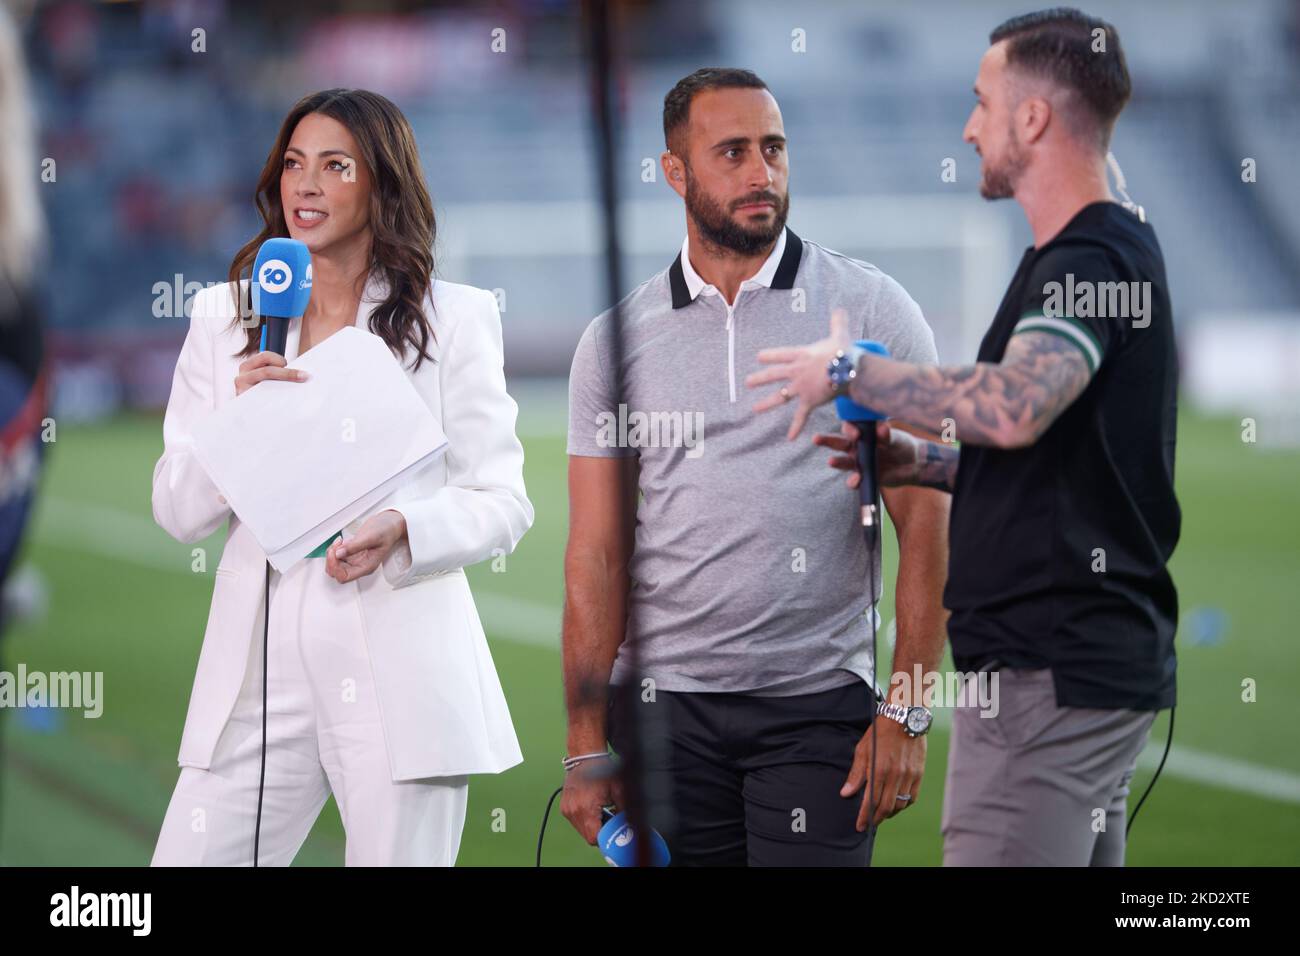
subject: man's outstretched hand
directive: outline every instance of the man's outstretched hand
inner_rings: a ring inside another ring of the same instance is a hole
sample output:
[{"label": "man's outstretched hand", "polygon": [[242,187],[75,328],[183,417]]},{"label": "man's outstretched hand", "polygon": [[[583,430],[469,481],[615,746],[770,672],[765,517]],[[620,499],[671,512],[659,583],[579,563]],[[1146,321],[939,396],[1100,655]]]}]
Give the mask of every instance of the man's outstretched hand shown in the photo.
[{"label": "man's outstretched hand", "polygon": [[770,348],[758,352],[758,360],[769,367],[752,374],[745,379],[746,387],[753,388],[768,384],[782,383],[779,390],[756,403],[752,408],[757,412],[763,412],[791,402],[795,402],[795,414],[786,438],[792,440],[799,434],[813,409],[834,397],[827,368],[839,349],[847,350],[853,345],[848,333],[847,314],[843,309],[834,309],[831,314],[830,333],[827,338],[806,346]]}]

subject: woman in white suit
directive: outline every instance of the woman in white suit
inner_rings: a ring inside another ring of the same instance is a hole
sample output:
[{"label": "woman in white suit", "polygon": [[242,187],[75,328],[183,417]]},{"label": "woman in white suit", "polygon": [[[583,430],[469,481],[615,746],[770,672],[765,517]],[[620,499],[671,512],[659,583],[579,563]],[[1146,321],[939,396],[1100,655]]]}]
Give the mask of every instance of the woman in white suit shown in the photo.
[{"label": "woman in white suit", "polygon": [[[301,99],[286,118],[259,182],[256,202],[266,227],[234,257],[228,283],[196,294],[164,421],[164,451],[153,473],[154,520],[175,539],[196,542],[229,521],[179,753],[180,775],[154,852],[153,865],[250,865],[288,865],[332,791],[345,824],[347,865],[452,865],[465,819],[468,774],[501,772],[523,760],[463,567],[511,552],[534,519],[522,480],[523,450],[514,432],[517,408],[505,388],[501,323],[495,299],[488,291],[432,279],[434,219],[410,125],[390,100],[364,90],[328,90]],[[212,410],[266,379],[301,380],[286,364],[347,324],[378,334],[390,347],[449,438],[446,455],[283,574],[270,570],[265,554],[199,466],[191,450],[193,428]],[[313,286],[307,312],[290,324],[285,357],[257,350],[261,323],[248,320],[248,279],[257,250],[267,237],[287,235],[306,243],[312,256]]]}]

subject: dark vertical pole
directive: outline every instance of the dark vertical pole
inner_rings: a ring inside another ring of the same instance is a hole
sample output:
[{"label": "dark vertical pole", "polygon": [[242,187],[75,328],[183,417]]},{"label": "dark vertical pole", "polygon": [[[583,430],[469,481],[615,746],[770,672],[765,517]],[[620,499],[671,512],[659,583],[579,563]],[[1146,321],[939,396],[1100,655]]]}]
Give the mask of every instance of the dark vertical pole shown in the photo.
[{"label": "dark vertical pole", "polygon": [[[612,371],[612,389],[616,406],[624,401],[623,328],[620,307],[623,285],[619,227],[618,194],[615,169],[619,151],[619,127],[616,109],[617,65],[611,21],[615,12],[616,0],[583,0],[583,10],[587,31],[592,103],[602,218],[607,300],[612,304],[609,367]],[[650,841],[647,837],[644,777],[642,771],[644,756],[643,726],[637,704],[638,683],[634,680],[620,689],[627,694],[626,733],[628,744],[620,754],[625,808],[629,823],[636,835],[637,866],[650,865]],[[629,671],[634,675],[640,675],[638,650],[634,641],[627,648]],[[617,501],[628,501],[630,489],[621,489]],[[590,688],[592,694],[600,692],[602,688]]]}]

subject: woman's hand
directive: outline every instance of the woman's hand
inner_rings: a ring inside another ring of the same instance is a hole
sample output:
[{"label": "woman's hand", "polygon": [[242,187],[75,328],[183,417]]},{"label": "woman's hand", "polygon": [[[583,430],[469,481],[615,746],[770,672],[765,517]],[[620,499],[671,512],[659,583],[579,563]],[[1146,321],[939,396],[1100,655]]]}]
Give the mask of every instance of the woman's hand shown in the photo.
[{"label": "woman's hand", "polygon": [[308,376],[304,370],[288,369],[286,361],[282,355],[269,351],[262,351],[251,357],[239,366],[239,372],[234,381],[237,396],[259,382],[270,379],[300,382],[306,380]]},{"label": "woman's hand", "polygon": [[370,517],[361,526],[355,535],[346,541],[339,539],[328,548],[326,554],[326,572],[340,583],[346,583],[372,573],[395,546],[405,538],[407,533],[405,518],[400,512],[388,509]]}]

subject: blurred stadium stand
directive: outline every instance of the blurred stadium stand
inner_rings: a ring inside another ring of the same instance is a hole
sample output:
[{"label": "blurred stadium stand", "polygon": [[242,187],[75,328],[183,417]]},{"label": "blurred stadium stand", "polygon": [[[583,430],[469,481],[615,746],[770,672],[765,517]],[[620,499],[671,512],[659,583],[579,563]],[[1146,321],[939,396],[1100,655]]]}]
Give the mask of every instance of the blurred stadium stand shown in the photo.
[{"label": "blurred stadium stand", "polygon": [[[55,413],[92,418],[120,406],[162,407],[186,324],[181,317],[154,316],[155,283],[222,281],[234,250],[257,230],[251,192],[279,122],[298,96],[326,86],[364,86],[385,93],[408,112],[440,216],[440,274],[502,292],[509,372],[514,376],[564,376],[578,335],[603,302],[591,143],[576,2],[528,2],[476,5],[324,2],[307,15],[291,3],[41,4],[26,17],[25,32],[41,126],[41,155],[57,160],[57,182],[41,185],[51,225],[50,326],[61,369]],[[970,88],[991,27],[1034,4],[948,0],[918,4],[754,0],[702,3],[664,0],[627,6],[623,188],[629,289],[671,261],[683,234],[681,206],[659,179],[661,97],[679,77],[702,65],[744,65],[764,76],[780,102],[791,144],[791,226],[803,236],[874,262],[904,283],[934,323],[944,360],[968,360],[1029,235],[1017,206],[978,199],[978,157],[959,137],[973,100]],[[1293,175],[1300,142],[1300,7],[1298,0],[1105,2],[1082,5],[1117,24],[1129,58],[1136,93],[1112,144],[1135,198],[1162,236],[1178,320],[1263,314],[1300,322],[1300,194]],[[957,182],[941,182],[941,162],[956,159]],[[506,53],[489,51],[495,28],[505,28]],[[206,53],[190,51],[194,28],[206,30]],[[805,30],[807,53],[791,52],[793,30]],[[1246,156],[1256,161],[1258,182],[1241,181]]]}]

